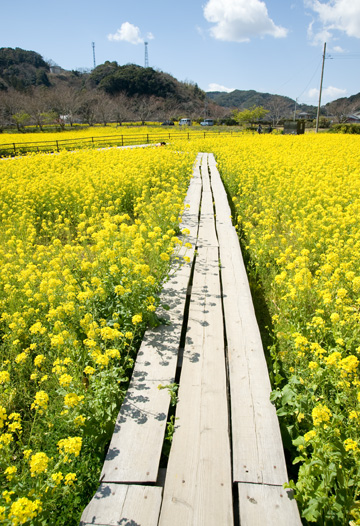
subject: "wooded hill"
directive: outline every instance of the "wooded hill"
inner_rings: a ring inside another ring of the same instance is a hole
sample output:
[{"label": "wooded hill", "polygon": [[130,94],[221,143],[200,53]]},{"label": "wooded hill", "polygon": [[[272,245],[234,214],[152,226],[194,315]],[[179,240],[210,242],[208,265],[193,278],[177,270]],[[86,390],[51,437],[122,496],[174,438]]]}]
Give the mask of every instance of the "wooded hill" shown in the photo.
[{"label": "wooded hill", "polygon": [[49,66],[38,53],[32,51],[28,51],[18,48],[0,48],[0,90],[6,91],[10,86],[17,90],[24,90],[31,86],[41,85],[46,86],[50,85],[48,74],[50,70]]},{"label": "wooded hill", "polygon": [[[288,97],[267,93],[263,93],[252,90],[237,90],[227,93],[215,91],[206,93],[207,97],[220,106],[230,108],[247,109],[253,106],[262,106],[266,109],[270,109],[274,104],[283,106],[283,109],[288,111],[290,114],[294,111],[295,101]],[[297,106],[297,109],[308,112],[315,111],[315,107],[302,104]]]},{"label": "wooded hill", "polygon": [[338,122],[342,123],[346,121],[348,117],[355,114],[360,112],[360,92],[347,98],[343,97],[325,105],[325,111],[329,114],[334,116]]},{"label": "wooded hill", "polygon": [[0,90],[7,91],[10,87],[20,91],[26,91],[36,86],[55,87],[65,82],[80,89],[92,90],[97,89],[102,90],[110,95],[116,95],[121,92],[129,96],[142,95],[166,98],[166,97],[174,97],[179,103],[196,99],[203,101],[207,95],[196,84],[181,82],[168,74],[154,69],[150,67],[146,68],[133,64],[129,64],[121,66],[116,62],[107,61],[91,71],[67,71],[57,66],[51,68],[38,53],[17,48],[0,48]]}]

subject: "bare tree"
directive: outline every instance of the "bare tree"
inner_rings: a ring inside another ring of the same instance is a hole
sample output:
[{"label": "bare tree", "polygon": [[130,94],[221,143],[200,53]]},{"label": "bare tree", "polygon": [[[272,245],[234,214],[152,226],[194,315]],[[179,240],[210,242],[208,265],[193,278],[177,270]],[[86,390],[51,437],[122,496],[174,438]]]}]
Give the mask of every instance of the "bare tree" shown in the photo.
[{"label": "bare tree", "polygon": [[274,127],[279,124],[280,120],[288,116],[289,112],[289,108],[287,103],[279,96],[274,96],[271,100],[267,105],[267,107],[269,110],[269,116],[271,119]]},{"label": "bare tree", "polygon": [[22,92],[17,91],[13,88],[10,88],[6,91],[0,92],[0,128],[2,128],[10,125],[16,123],[13,118],[13,114],[14,115],[22,113],[26,113],[27,105],[27,96]]},{"label": "bare tree", "polygon": [[110,122],[113,116],[113,102],[111,97],[103,92],[98,93],[98,94],[95,106],[95,117],[97,122],[101,122],[105,127]]},{"label": "bare tree", "polygon": [[134,118],[134,114],[131,108],[131,101],[124,92],[121,92],[112,98],[112,108],[115,120],[120,127],[124,121],[130,120]]},{"label": "bare tree", "polygon": [[49,94],[49,90],[42,87],[37,87],[39,88],[34,88],[28,98],[27,105],[26,109],[31,116],[33,122],[37,125],[42,132],[43,130],[43,126],[52,122],[56,122],[56,113],[52,110],[51,101]]},{"label": "bare tree", "polygon": [[214,103],[210,101],[207,106],[207,113],[210,118],[219,119],[225,118],[229,113],[229,108],[224,107]]},{"label": "bare tree", "polygon": [[184,116],[191,118],[193,120],[201,118],[203,114],[204,110],[204,104],[202,101],[198,100],[191,100],[187,102],[182,104],[180,109],[182,114],[186,114]]},{"label": "bare tree", "polygon": [[58,114],[58,123],[64,130],[67,121],[72,127],[78,113],[81,103],[81,94],[77,88],[63,84],[60,84],[50,90],[49,96],[53,110]]},{"label": "bare tree", "polygon": [[6,95],[7,95],[5,91],[0,91],[0,132],[3,132],[4,128],[10,124],[10,116],[7,110],[7,104]]},{"label": "bare tree", "polygon": [[351,114],[351,109],[349,108],[348,99],[344,98],[342,98],[328,104],[327,107],[328,115],[335,117],[336,121],[339,123],[344,123],[347,119],[350,112]]},{"label": "bare tree", "polygon": [[175,117],[179,112],[181,107],[178,101],[173,97],[166,97],[168,98],[164,99],[160,106],[158,114],[160,118],[160,120],[169,121],[170,121],[175,118]]},{"label": "bare tree", "polygon": [[134,96],[133,99],[133,110],[136,117],[141,121],[143,126],[147,120],[156,120],[158,114],[161,106],[161,99],[154,96],[146,97],[148,96]]},{"label": "bare tree", "polygon": [[79,114],[85,123],[86,122],[90,127],[94,125],[96,121],[96,115],[98,99],[98,96],[92,92],[87,92],[82,95],[81,103],[79,109]]}]

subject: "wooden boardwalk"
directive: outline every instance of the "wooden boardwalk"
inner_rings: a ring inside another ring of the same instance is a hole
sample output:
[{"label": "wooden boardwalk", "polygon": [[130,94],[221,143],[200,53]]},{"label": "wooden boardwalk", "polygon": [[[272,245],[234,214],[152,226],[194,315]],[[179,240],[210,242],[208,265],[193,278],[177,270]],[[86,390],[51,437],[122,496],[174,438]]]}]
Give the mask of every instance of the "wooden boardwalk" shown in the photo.
[{"label": "wooden boardwalk", "polygon": [[[102,471],[98,491],[83,512],[81,526],[93,524],[105,526],[300,526],[301,522],[296,503],[282,486],[288,480],[282,443],[276,412],[269,399],[271,388],[265,359],[237,234],[231,222],[231,213],[226,195],[212,154],[199,154],[185,202],[191,206],[184,212],[182,227],[190,230],[189,240],[194,247],[187,253],[192,263],[183,266],[165,285],[161,299],[172,308],[160,315],[167,316],[169,323],[148,331],[140,348],[129,388],[116,422],[113,436]],[[173,383],[180,372],[180,377],[174,436],[166,469],[159,468],[170,402],[170,397],[166,389],[159,390],[157,386]],[[180,348],[181,334],[186,329],[185,348]]]}]

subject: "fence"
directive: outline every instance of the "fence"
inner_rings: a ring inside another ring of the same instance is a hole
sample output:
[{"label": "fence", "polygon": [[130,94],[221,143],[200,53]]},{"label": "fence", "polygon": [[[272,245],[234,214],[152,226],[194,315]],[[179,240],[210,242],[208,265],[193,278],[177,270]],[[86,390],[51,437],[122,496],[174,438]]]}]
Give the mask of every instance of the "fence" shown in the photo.
[{"label": "fence", "polygon": [[76,139],[58,139],[51,141],[12,143],[0,145],[0,157],[22,155],[32,152],[53,152],[63,150],[73,150],[82,148],[93,147],[99,148],[110,146],[126,146],[157,143],[164,142],[176,139],[206,138],[206,136],[218,134],[227,135],[232,135],[233,131],[203,131],[186,132],[169,132],[156,135],[148,134],[141,134],[132,136],[128,135],[119,135],[92,137],[84,137]]}]

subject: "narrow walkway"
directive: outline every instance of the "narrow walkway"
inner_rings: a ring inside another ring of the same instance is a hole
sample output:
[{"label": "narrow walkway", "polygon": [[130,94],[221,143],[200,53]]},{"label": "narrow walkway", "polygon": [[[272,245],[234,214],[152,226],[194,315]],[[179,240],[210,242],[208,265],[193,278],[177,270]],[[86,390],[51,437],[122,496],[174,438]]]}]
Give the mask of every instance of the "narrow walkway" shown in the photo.
[{"label": "narrow walkway", "polygon": [[[226,195],[212,154],[199,154],[185,202],[191,206],[184,213],[182,227],[190,230],[189,240],[193,246],[189,253],[192,264],[183,266],[164,286],[162,301],[170,306],[170,310],[164,313],[169,323],[147,332],[140,348],[128,392],[117,419],[113,436],[103,468],[99,489],[83,513],[80,525],[176,526],[301,526],[296,503],[281,485],[288,480],[281,437],[275,409],[269,399],[271,388],[262,345],[237,234],[231,222],[231,213]],[[159,390],[158,386],[172,383],[180,377],[174,436],[166,469],[159,468],[166,427],[170,399],[167,389]],[[186,330],[184,349],[180,344]]]}]

